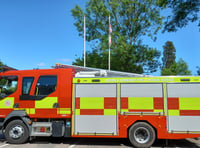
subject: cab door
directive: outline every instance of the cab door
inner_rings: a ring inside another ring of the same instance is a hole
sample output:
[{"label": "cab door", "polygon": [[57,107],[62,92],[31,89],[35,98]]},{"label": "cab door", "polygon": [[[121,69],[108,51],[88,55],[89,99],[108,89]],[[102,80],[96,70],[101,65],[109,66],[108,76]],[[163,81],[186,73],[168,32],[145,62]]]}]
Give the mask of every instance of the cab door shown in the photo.
[{"label": "cab door", "polygon": [[20,101],[19,105],[20,109],[25,108],[26,112],[32,116],[37,117],[47,117],[56,116],[57,114],[57,108],[59,107],[58,102],[57,82],[57,75],[40,75],[35,77],[27,76],[29,77],[24,76],[22,79],[22,93],[20,97]]},{"label": "cab door", "polygon": [[5,118],[12,110],[13,112],[13,107],[15,103],[19,98],[18,93],[19,95],[20,90],[19,87],[19,83],[18,83],[20,78],[19,77],[17,74],[9,74],[5,73],[5,75],[1,75],[0,78],[0,118]]}]

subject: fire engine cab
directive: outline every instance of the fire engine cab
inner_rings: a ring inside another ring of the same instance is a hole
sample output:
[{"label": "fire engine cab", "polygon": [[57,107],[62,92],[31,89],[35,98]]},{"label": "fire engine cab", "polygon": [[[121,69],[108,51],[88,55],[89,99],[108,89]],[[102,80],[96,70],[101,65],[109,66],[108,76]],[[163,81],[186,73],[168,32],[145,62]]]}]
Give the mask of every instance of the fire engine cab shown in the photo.
[{"label": "fire engine cab", "polygon": [[93,77],[89,77],[88,72],[86,77],[76,74],[72,68],[62,68],[63,69],[31,70],[17,70],[2,72],[0,74],[0,127],[4,134],[6,139],[9,143],[18,144],[26,142],[29,138],[38,136],[67,137],[120,138],[129,138],[130,142],[136,147],[148,147],[152,145],[156,139],[179,139],[200,137],[200,77],[186,77],[109,77],[102,71],[103,76],[97,76],[93,71]]}]

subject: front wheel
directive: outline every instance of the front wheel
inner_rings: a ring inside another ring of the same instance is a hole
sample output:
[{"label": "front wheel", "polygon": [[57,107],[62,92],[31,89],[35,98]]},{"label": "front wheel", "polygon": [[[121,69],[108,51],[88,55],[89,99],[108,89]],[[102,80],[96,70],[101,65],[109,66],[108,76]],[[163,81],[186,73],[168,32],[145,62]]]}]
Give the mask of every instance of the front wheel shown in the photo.
[{"label": "front wheel", "polygon": [[20,120],[15,120],[11,121],[6,127],[5,130],[5,137],[8,142],[8,143],[15,144],[20,144],[24,143],[28,140],[29,134],[27,126]]},{"label": "front wheel", "polygon": [[129,132],[129,139],[133,146],[140,148],[141,146],[141,148],[145,148],[149,147],[154,143],[155,139],[155,132],[153,128],[148,124],[144,122],[138,122],[134,124],[130,127]]}]

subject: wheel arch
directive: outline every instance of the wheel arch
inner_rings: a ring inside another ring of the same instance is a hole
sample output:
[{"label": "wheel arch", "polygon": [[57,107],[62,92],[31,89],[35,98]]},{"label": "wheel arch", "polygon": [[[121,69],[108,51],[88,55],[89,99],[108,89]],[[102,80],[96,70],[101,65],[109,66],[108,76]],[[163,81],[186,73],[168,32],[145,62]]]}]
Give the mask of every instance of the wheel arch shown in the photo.
[{"label": "wheel arch", "polygon": [[9,123],[14,120],[18,120],[16,119],[22,120],[22,121],[27,127],[29,131],[29,133],[31,132],[30,121],[31,121],[29,117],[24,110],[15,110],[17,111],[13,111],[7,115],[3,123],[3,131],[8,124]]}]

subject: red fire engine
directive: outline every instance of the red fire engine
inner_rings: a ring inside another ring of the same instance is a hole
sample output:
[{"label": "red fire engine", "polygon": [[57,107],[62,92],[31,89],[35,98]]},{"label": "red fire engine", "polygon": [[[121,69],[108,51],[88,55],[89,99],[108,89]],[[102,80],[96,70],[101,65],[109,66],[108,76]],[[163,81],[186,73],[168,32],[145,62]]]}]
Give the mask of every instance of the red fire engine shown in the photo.
[{"label": "red fire engine", "polygon": [[30,137],[41,136],[64,137],[90,137],[97,138],[101,137],[110,138],[128,138],[133,145],[137,147],[148,147],[152,145],[156,138],[161,139],[178,139],[200,137],[200,77],[109,77],[105,74],[101,77],[76,77],[74,69],[67,69],[30,70],[18,70],[3,72],[0,73],[0,126],[5,136],[6,140],[10,143],[18,144],[26,142]]}]

